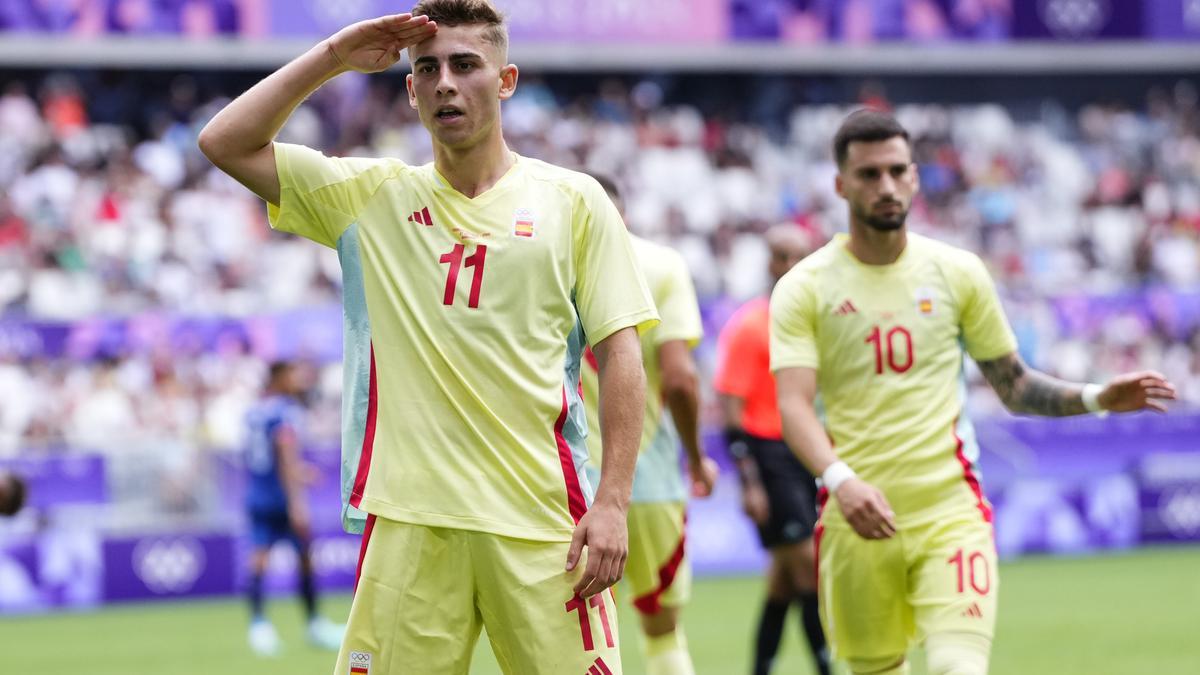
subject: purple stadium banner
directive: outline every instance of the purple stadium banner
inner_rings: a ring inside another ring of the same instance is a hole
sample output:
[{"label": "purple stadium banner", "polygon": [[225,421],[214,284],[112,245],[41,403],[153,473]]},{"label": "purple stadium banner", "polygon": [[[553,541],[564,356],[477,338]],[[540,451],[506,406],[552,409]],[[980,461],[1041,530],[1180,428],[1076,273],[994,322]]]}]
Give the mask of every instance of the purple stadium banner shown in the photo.
[{"label": "purple stadium banner", "polygon": [[[514,40],[531,43],[577,42],[704,43],[745,40],[816,44],[902,41],[922,43],[1029,40],[1200,40],[1200,12],[1194,0],[1005,0],[985,2],[974,0],[657,0],[651,4],[629,0],[495,0],[508,16]],[[194,40],[230,35],[248,39],[301,38],[319,39],[354,21],[402,11],[416,3],[385,0],[190,0],[186,2],[148,2],[144,0],[6,0],[0,4],[0,32],[57,33],[83,37],[139,35],[181,35]]]},{"label": "purple stadium banner", "polygon": [[[1030,553],[1075,554],[1127,548],[1145,544],[1200,543],[1200,413],[1058,420],[1006,419],[978,423],[985,488],[995,507],[997,547],[1004,558]],[[174,531],[134,534],[107,534],[93,521],[80,517],[79,504],[105,496],[103,461],[94,457],[27,460],[19,466],[44,480],[68,479],[83,498],[71,501],[60,496],[37,503],[38,518],[26,510],[23,521],[38,524],[8,535],[0,529],[0,613],[39,611],[57,607],[89,607],[105,602],[234,594],[243,589],[249,549],[244,533],[241,470],[236,461],[222,460],[217,469],[219,493],[225,496],[220,521],[229,526],[215,531]],[[689,505],[689,554],[700,575],[751,573],[762,569],[765,559],[752,526],[740,511],[739,490],[716,433],[705,438],[726,470],[712,498]],[[313,554],[320,588],[348,590],[353,584],[360,539],[338,529],[337,449],[327,448],[306,452],[307,460],[316,465],[318,480],[309,488],[314,532]],[[282,545],[273,550],[267,588],[274,593],[289,593],[296,587],[295,553]]]}]

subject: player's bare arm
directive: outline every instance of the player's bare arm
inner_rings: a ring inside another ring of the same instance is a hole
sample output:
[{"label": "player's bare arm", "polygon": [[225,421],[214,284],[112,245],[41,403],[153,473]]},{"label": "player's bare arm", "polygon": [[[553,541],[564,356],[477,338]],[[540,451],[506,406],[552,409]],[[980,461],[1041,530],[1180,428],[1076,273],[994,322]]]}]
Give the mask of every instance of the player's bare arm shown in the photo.
[{"label": "player's bare arm", "polygon": [[749,456],[749,449],[745,431],[741,427],[745,405],[745,398],[726,394],[717,394],[724,423],[726,440],[729,450],[735,461],[741,487],[743,510],[752,521],[760,525],[766,523],[770,515],[769,502],[755,460]]},{"label": "player's bare arm", "polygon": [[301,538],[307,540],[310,535],[310,520],[305,495],[305,480],[304,475],[305,467],[301,455],[298,435],[291,427],[283,426],[275,435],[275,452],[278,463],[282,485],[287,499],[287,511],[290,524]]},{"label": "player's bare arm", "polygon": [[616,332],[592,347],[598,366],[599,401],[603,455],[600,481],[593,504],[577,524],[569,549],[566,570],[573,570],[579,562],[584,547],[588,550],[586,567],[574,590],[579,595],[586,598],[597,594],[619,581],[623,575],[628,547],[626,517],[631,496],[633,477],[641,435],[646,383],[639,339],[635,328],[629,327]]},{"label": "player's bare arm", "polygon": [[[1028,367],[1016,352],[997,359],[978,363],[981,372],[1007,408],[1013,413],[1056,417],[1078,415],[1092,412],[1085,403],[1085,385],[1062,381]],[[1161,374],[1150,370],[1119,375],[1103,386],[1096,395],[1096,402],[1101,410],[1113,412],[1130,412],[1142,410],[1166,411],[1166,401],[1176,399],[1175,387]]]},{"label": "player's bare arm", "polygon": [[700,441],[699,426],[700,383],[696,364],[690,347],[686,340],[669,340],[658,347],[658,356],[662,385],[662,394],[680,436],[681,442],[687,454],[693,496],[706,497],[711,494],[719,470],[713,460],[705,455]]},{"label": "player's bare arm", "polygon": [[783,368],[775,373],[785,441],[814,475],[822,476],[847,521],[860,536],[867,539],[887,539],[896,533],[895,514],[881,491],[852,474],[831,486],[828,469],[840,463],[815,409],[817,390],[816,370],[809,368]]},{"label": "player's bare arm", "polygon": [[218,167],[269,203],[278,205],[281,191],[274,155],[273,140],[297,106],[328,80],[350,70],[366,73],[379,72],[395,64],[400,58],[402,50],[432,36],[438,27],[426,17],[400,14],[364,21],[348,26],[267,77],[225,107],[203,129],[198,140],[201,151]]}]

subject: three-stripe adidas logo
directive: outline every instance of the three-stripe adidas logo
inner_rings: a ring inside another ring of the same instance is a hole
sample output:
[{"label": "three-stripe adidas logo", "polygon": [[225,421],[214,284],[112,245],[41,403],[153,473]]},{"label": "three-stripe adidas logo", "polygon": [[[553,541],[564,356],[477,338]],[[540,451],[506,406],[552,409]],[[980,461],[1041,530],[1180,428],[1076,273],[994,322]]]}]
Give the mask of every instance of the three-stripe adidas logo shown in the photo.
[{"label": "three-stripe adidas logo", "polygon": [[605,663],[602,658],[597,658],[587,671],[588,675],[612,675],[612,672]]},{"label": "three-stripe adidas logo", "polygon": [[858,312],[851,300],[847,299],[834,311],[834,315],[842,316]]},{"label": "three-stripe adidas logo", "polygon": [[983,618],[983,614],[978,604],[973,602],[962,614],[962,616],[974,618]]},{"label": "three-stripe adidas logo", "polygon": [[427,207],[422,207],[422,209],[418,211],[414,211],[408,218],[408,222],[414,222],[429,227],[433,225],[432,217]]}]

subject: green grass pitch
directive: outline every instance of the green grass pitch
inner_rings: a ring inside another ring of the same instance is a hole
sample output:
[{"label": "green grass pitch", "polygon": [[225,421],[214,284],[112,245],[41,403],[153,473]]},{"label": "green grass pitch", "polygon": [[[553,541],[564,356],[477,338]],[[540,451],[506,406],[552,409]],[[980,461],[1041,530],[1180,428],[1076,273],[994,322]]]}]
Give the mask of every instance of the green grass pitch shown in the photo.
[{"label": "green grass pitch", "polygon": [[[1152,673],[1200,673],[1200,547],[1155,549],[1093,558],[1029,558],[1003,565],[1000,618],[992,665],[992,674],[1118,675]],[[238,600],[126,606],[90,613],[0,618],[0,673],[7,675],[330,675],[332,655],[309,648],[303,641],[298,603],[290,598],[272,601],[269,611],[290,649],[279,660],[259,660],[250,655],[244,643],[246,622],[244,607]],[[685,620],[698,674],[737,675],[745,673],[763,585],[756,578],[699,580]],[[792,615],[776,673],[800,675],[810,674],[796,614]],[[626,674],[641,675],[635,618],[626,606],[620,616]],[[481,640],[472,674],[499,674],[485,640]],[[338,595],[324,599],[325,614],[344,619],[349,599]],[[914,673],[924,673],[918,653]]]}]

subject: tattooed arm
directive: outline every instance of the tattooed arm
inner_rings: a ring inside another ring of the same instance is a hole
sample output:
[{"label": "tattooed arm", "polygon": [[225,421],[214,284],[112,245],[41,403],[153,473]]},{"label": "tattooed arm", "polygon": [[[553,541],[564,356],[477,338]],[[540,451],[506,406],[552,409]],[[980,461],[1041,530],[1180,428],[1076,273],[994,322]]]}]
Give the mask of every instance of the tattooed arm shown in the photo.
[{"label": "tattooed arm", "polygon": [[[1014,413],[1057,417],[1084,414],[1088,412],[1082,397],[1083,385],[1057,379],[1028,367],[1015,352],[995,360],[978,362],[983,375],[1008,409]],[[1128,412],[1147,409],[1165,413],[1166,407],[1163,401],[1176,399],[1174,386],[1159,373],[1144,371],[1119,375],[1106,385],[1096,398],[1102,409],[1115,412]]]}]

